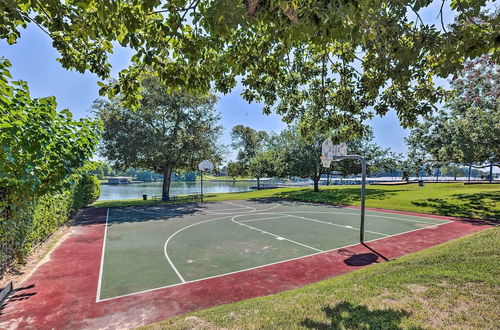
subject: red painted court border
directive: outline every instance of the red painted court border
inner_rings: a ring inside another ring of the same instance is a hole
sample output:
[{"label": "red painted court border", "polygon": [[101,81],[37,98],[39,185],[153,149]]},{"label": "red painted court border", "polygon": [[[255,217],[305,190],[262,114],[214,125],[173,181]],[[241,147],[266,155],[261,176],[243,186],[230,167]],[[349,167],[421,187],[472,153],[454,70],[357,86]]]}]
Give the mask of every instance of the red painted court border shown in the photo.
[{"label": "red painted court border", "polygon": [[[267,295],[299,287],[328,278],[350,272],[364,266],[350,266],[343,262],[349,257],[340,255],[337,250],[236,273],[100,302],[95,303],[104,234],[106,209],[86,209],[71,235],[51,253],[50,259],[38,268],[9,299],[0,312],[0,328],[117,328],[132,327],[148,324],[192,311],[260,296]],[[375,211],[456,221],[372,241],[369,246],[389,258],[395,258],[457,238],[489,228],[487,223],[479,221],[468,221],[456,218],[369,208]],[[348,248],[358,254],[371,252],[363,246],[358,244]]]}]

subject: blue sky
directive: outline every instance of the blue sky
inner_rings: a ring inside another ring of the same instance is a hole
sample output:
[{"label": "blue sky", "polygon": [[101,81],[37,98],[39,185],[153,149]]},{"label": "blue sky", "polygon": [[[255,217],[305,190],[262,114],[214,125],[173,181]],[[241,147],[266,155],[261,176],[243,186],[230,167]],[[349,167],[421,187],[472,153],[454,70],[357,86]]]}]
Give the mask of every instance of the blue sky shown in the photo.
[{"label": "blue sky", "polygon": [[[98,96],[98,78],[90,73],[81,74],[77,72],[64,70],[56,60],[59,54],[52,48],[50,38],[32,25],[22,32],[22,36],[15,45],[9,45],[0,40],[0,55],[8,58],[13,64],[11,71],[14,79],[27,81],[33,97],[55,96],[60,110],[67,108],[77,117],[89,116],[92,103]],[[221,122],[225,129],[222,142],[228,144],[230,140],[229,132],[232,127],[238,124],[242,124],[259,130],[274,131],[279,131],[286,126],[277,115],[262,115],[262,104],[249,104],[239,95],[242,87],[238,87],[229,94],[220,96],[217,107],[223,117]],[[401,127],[395,113],[392,111],[382,118],[376,117],[369,122],[375,133],[376,142],[383,147],[388,147],[397,152],[406,153],[404,138],[409,132]],[[131,53],[128,49],[117,48],[111,59],[114,75],[128,65]],[[435,4],[424,11],[421,16],[425,22],[435,22],[439,7]],[[450,22],[452,14],[448,10],[445,16],[445,22]],[[236,155],[232,154],[231,159]]]}]

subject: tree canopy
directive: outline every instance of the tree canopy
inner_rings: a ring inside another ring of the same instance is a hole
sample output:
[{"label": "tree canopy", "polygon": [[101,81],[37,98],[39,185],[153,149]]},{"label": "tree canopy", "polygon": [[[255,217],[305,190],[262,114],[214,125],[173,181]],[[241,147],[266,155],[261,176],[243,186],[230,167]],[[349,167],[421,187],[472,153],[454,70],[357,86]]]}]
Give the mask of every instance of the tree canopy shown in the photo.
[{"label": "tree canopy", "polygon": [[326,169],[323,168],[320,161],[321,151],[321,145],[328,135],[324,134],[315,134],[311,140],[307,139],[300,134],[297,126],[292,126],[281,132],[278,137],[279,141],[273,145],[278,148],[275,152],[277,156],[275,158],[280,160],[279,167],[277,171],[282,177],[293,176],[303,178],[308,178],[314,181],[314,191],[319,191],[319,181],[323,173],[326,173]]},{"label": "tree canopy", "polygon": [[[53,40],[53,46],[62,54],[59,60],[64,68],[93,72],[106,81],[110,76],[109,57],[117,43],[134,51],[130,67],[119,72],[118,82],[106,86],[102,83],[102,93],[126,95],[130,105],[140,105],[140,82],[137,78],[146,69],[153,70],[163,84],[173,89],[180,86],[205,93],[212,87],[223,93],[230,91],[240,78],[244,88],[243,97],[249,101],[263,101],[266,113],[275,109],[289,124],[298,118],[306,129],[318,120],[327,127],[339,127],[376,115],[383,115],[391,108],[396,110],[403,126],[412,126],[418,115],[430,113],[434,103],[444,96],[443,91],[434,85],[433,76],[445,77],[457,71],[465,59],[489,53],[496,62],[500,57],[499,12],[487,10],[489,2],[482,0],[460,1],[442,1],[438,16],[441,24],[423,22],[421,15],[433,1],[404,0],[352,1],[331,2],[314,0],[284,1],[246,0],[242,1],[220,0],[162,0],[57,1],[0,0],[0,37],[12,44],[20,37],[22,28],[29,24],[35,24]],[[451,8],[455,14],[454,22],[448,26],[443,25],[443,8]],[[310,108],[302,102],[312,98],[324,99]],[[293,96],[306,90],[313,91],[307,98]]]},{"label": "tree canopy", "polygon": [[249,174],[257,179],[257,189],[260,189],[260,179],[264,177],[268,177],[275,176],[278,172],[278,166],[280,166],[277,162],[276,157],[276,153],[271,150],[266,150],[258,153],[250,160],[249,169]]},{"label": "tree canopy", "polygon": [[451,82],[453,96],[442,110],[429,117],[412,129],[407,139],[409,147],[409,158],[415,163],[414,168],[426,166],[440,166],[448,164],[473,164],[480,165],[490,160],[491,152],[495,163],[500,163],[500,66],[493,63],[488,56],[483,56],[466,63],[463,71],[456,75]]},{"label": "tree canopy", "polygon": [[[330,138],[335,141],[343,138],[343,129],[332,131],[328,134],[315,132],[311,137],[302,135],[298,125],[291,125],[280,133],[270,136],[263,151],[259,152],[251,161],[251,172],[256,177],[272,176],[283,177],[293,177],[308,178],[313,180],[315,192],[319,190],[319,181],[322,175],[335,172],[343,176],[361,173],[361,163],[351,160],[345,160],[331,163],[330,168],[324,168],[320,160],[322,144],[325,139]],[[349,154],[357,154],[364,157],[367,163],[367,174],[381,172],[391,172],[400,166],[401,156],[379,146],[374,141],[374,134],[368,127],[362,135],[355,136],[348,143]]]},{"label": "tree canopy", "polygon": [[247,175],[248,173],[247,169],[242,165],[242,163],[235,161],[229,161],[227,165],[227,175],[232,177],[234,179],[237,177],[242,177]]},{"label": "tree canopy", "polygon": [[217,143],[222,130],[219,124],[220,116],[214,107],[216,100],[215,95],[195,96],[185,92],[178,92],[170,93],[166,87],[160,84],[155,77],[146,77],[142,82],[142,95],[141,106],[135,111],[127,107],[123,107],[117,98],[110,100],[98,99],[93,106],[104,125],[104,129],[100,151],[102,156],[111,161],[116,168],[125,169],[132,167],[152,170],[163,175],[163,189],[162,196],[164,200],[168,200],[171,177],[172,171],[196,170],[199,162],[204,159],[210,159],[215,163],[220,163],[220,154]]},{"label": "tree canopy", "polygon": [[237,160],[240,164],[240,166],[231,166],[232,173],[241,176],[249,175],[248,171],[250,164],[250,160],[256,156],[259,151],[261,151],[264,146],[265,140],[268,136],[267,132],[263,131],[259,131],[243,125],[237,125],[232,128],[231,133],[232,144],[231,145],[234,149],[238,150],[237,156]]}]

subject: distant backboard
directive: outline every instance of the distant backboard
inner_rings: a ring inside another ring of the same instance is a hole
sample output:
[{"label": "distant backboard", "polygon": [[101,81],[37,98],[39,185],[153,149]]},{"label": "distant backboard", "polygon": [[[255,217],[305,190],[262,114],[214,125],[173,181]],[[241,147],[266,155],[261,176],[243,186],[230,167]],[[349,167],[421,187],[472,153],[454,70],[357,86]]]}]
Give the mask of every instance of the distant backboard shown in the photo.
[{"label": "distant backboard", "polygon": [[199,170],[202,171],[206,172],[207,171],[212,171],[214,167],[212,163],[211,162],[207,160],[204,160],[199,163]]}]

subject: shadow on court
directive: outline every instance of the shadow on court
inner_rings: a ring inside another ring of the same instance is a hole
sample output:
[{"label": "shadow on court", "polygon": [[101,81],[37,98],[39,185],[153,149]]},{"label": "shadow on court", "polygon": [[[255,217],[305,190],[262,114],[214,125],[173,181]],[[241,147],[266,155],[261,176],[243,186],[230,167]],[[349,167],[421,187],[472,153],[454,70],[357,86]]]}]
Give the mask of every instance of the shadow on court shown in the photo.
[{"label": "shadow on court", "polygon": [[[206,210],[207,208],[206,204],[196,203],[180,203],[178,204],[167,204],[147,205],[118,207],[110,208],[112,215],[112,223],[135,222],[142,222],[146,221],[171,219],[176,218],[180,218]],[[79,214],[75,220],[74,225],[79,226],[85,226],[104,222],[102,217],[105,216],[106,208],[91,208],[89,207]]]},{"label": "shadow on court", "polygon": [[[324,189],[314,193],[309,187],[308,189],[302,189],[278,193],[277,196],[283,198],[306,201],[322,202],[346,205],[360,201],[360,188],[329,189]],[[366,199],[380,199],[378,200],[386,199],[399,193],[403,190],[393,190],[370,188],[366,188]]]},{"label": "shadow on court", "polygon": [[[452,195],[450,199],[432,198],[416,201],[412,201],[412,204],[421,207],[427,207],[432,208],[432,213],[434,214],[467,218],[479,219],[493,221],[499,224],[500,220],[500,194],[489,192],[481,192],[483,193],[465,194],[458,194]],[[456,200],[460,201],[458,204]]]},{"label": "shadow on court", "polygon": [[377,262],[378,256],[377,254],[373,253],[361,253],[363,254],[358,254],[351,256],[348,258],[344,260],[344,263],[350,266],[364,266]]},{"label": "shadow on court", "polygon": [[21,287],[14,289],[4,301],[4,302],[0,307],[0,316],[4,315],[3,314],[3,311],[8,304],[12,302],[26,300],[37,294],[36,292],[25,292],[31,290],[35,288],[35,284],[32,284],[27,286]]},{"label": "shadow on court", "polygon": [[[411,313],[404,310],[386,309],[370,310],[366,305],[354,305],[349,302],[344,301],[332,306],[324,306],[322,309],[328,321],[324,322],[307,318],[300,323],[300,326],[312,329],[404,329],[400,324],[403,318],[409,317]],[[420,328],[412,328],[415,329],[422,329]]]}]

